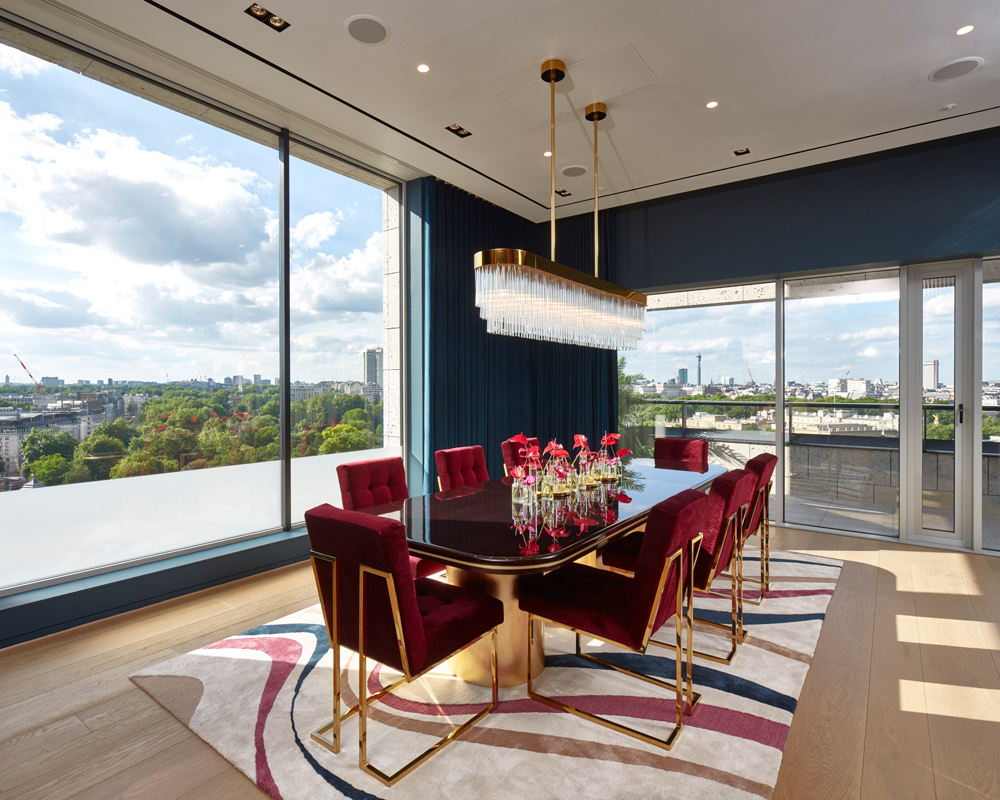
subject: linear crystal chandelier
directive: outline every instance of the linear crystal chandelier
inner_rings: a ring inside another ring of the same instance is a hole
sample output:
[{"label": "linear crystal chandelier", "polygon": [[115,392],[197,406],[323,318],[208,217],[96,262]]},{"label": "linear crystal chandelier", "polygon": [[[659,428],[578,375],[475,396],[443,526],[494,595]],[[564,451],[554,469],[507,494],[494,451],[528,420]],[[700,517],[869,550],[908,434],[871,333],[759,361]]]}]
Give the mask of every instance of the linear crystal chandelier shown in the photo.
[{"label": "linear crystal chandelier", "polygon": [[601,279],[598,275],[598,196],[597,123],[608,115],[604,103],[588,105],[586,118],[594,123],[594,276],[562,265],[555,261],[556,228],[555,199],[555,83],[565,78],[565,63],[552,59],[542,65],[541,77],[550,84],[551,259],[546,259],[523,250],[495,249],[478,252],[475,257],[476,281],[476,304],[491,333],[617,350],[635,349],[645,330],[646,296]]}]

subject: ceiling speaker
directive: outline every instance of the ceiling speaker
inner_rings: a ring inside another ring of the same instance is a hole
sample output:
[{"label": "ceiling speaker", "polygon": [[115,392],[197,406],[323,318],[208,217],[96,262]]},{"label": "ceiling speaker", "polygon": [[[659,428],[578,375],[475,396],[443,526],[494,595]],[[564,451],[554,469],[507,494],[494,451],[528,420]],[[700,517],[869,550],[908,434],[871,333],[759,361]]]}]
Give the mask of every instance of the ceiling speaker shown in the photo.
[{"label": "ceiling speaker", "polygon": [[573,178],[582,176],[587,173],[587,168],[579,165],[566,166],[562,171],[562,174],[567,177]]},{"label": "ceiling speaker", "polygon": [[356,15],[346,21],[345,26],[350,36],[359,43],[370,46],[382,44],[389,39],[390,33],[386,24],[377,18],[366,15]]},{"label": "ceiling speaker", "polygon": [[929,80],[936,82],[942,82],[956,79],[970,73],[983,65],[984,59],[977,57],[966,57],[948,63],[934,70],[928,77]]}]

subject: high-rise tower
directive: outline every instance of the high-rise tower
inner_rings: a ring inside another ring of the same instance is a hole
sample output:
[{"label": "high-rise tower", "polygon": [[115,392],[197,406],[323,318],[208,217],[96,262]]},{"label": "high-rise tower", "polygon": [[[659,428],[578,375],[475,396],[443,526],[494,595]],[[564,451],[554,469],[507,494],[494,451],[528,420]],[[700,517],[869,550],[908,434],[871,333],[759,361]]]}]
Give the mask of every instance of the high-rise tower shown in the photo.
[{"label": "high-rise tower", "polygon": [[363,353],[363,383],[382,387],[383,363],[383,350],[380,346],[376,348],[368,348]]},{"label": "high-rise tower", "polygon": [[696,355],[697,361],[697,385],[700,386],[702,385],[701,363],[702,359],[700,352]]}]

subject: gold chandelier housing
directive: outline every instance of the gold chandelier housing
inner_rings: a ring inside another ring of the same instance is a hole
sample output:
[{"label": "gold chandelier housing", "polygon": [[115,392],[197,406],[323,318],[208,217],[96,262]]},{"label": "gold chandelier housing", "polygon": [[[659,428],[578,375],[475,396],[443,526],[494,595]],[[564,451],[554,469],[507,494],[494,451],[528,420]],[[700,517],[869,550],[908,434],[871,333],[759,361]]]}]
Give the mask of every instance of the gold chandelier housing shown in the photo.
[{"label": "gold chandelier housing", "polygon": [[645,330],[646,296],[598,278],[598,240],[597,123],[607,116],[606,105],[599,103],[588,105],[586,118],[594,123],[595,192],[594,215],[594,276],[556,263],[555,255],[555,83],[564,78],[566,70],[563,61],[551,60],[543,63],[541,77],[550,84],[551,123],[550,128],[550,160],[551,258],[547,259],[522,250],[512,249],[495,249],[478,252],[475,257],[476,281],[476,305],[487,324],[487,332],[526,338],[574,344],[612,350],[635,350]]}]

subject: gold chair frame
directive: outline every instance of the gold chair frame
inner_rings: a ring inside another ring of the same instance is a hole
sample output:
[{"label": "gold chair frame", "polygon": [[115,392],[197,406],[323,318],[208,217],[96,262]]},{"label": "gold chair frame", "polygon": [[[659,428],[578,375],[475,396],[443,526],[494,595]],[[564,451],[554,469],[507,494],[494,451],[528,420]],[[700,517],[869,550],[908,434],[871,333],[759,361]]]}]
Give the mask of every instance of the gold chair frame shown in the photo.
[{"label": "gold chair frame", "polygon": [[[528,672],[527,689],[529,697],[582,718],[668,750],[673,747],[683,728],[683,713],[686,693],[689,716],[701,698],[701,694],[693,691],[692,672],[692,606],[694,563],[700,550],[703,535],[699,534],[686,545],[689,550],[690,564],[688,579],[682,574],[678,575],[675,612],[676,638],[672,648],[675,652],[675,682],[671,683],[649,675],[628,669],[582,651],[581,634],[639,654],[645,654],[649,644],[655,644],[671,649],[671,646],[651,639],[653,625],[663,597],[664,586],[671,567],[683,555],[683,547],[670,555],[664,565],[657,588],[657,599],[649,615],[641,648],[636,648],[530,613],[528,617]],[[676,691],[676,717],[674,726],[666,738],[660,739],[635,729],[590,713],[556,699],[534,692],[530,664],[533,641],[533,617],[574,632],[576,654],[582,658],[661,687]],[[687,622],[687,653],[686,686],[682,689],[683,617]],[[685,594],[688,600],[686,615],[684,609]]]},{"label": "gold chair frame", "polygon": [[[341,735],[341,722],[359,712],[359,767],[387,786],[393,785],[496,708],[498,704],[498,675],[495,627],[417,674],[411,674],[404,642],[402,624],[392,574],[362,564],[359,568],[359,702],[345,713],[341,714],[341,684],[340,649],[337,631],[338,564],[335,557],[311,551],[311,559],[318,592],[322,592],[318,561],[326,562],[331,568],[331,615],[325,620],[328,638],[333,655],[333,720],[312,732],[311,738],[335,753],[340,753]],[[420,678],[451,657],[482,640],[488,634],[491,642],[492,700],[490,704],[391,775],[385,773],[370,763],[367,757],[367,710],[370,705],[405,682],[409,683]],[[364,650],[366,609],[365,579],[370,575],[386,580],[401,662],[404,668],[403,677],[368,697],[366,659]],[[332,729],[332,738],[324,736]]]},{"label": "gold chair frame", "polygon": [[[741,589],[741,599],[745,602],[757,606],[761,605],[765,597],[767,591],[771,589],[769,565],[769,498],[774,481],[770,481],[767,485],[758,490],[746,518],[748,524],[757,505],[762,504],[761,516],[757,531],[744,530],[743,539],[744,544],[751,535],[759,532],[760,538],[760,579],[740,575]],[[742,583],[751,583],[759,587],[755,597],[743,597]],[[741,547],[740,567],[742,570],[742,545]]]}]

